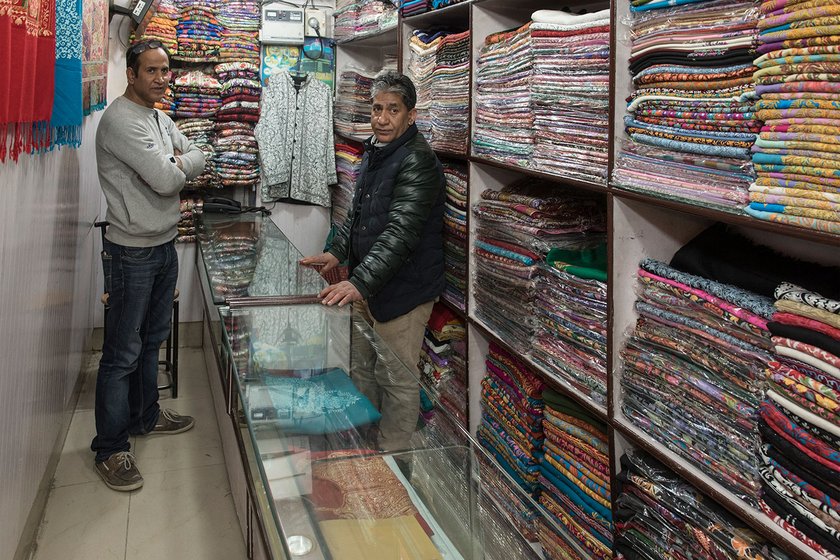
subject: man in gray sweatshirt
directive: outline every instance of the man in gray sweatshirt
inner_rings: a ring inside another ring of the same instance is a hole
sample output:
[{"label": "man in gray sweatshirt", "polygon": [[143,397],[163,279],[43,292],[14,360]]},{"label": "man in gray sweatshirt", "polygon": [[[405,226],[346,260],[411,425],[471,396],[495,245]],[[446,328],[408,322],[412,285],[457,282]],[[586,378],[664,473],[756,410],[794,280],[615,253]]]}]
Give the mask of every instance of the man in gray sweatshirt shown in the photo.
[{"label": "man in gray sweatshirt", "polygon": [[187,181],[203,172],[205,159],[201,150],[180,133],[171,119],[153,106],[163,97],[170,79],[169,53],[159,41],[141,41],[128,49],[126,58],[128,85],[123,95],[113,101],[100,119],[96,137],[96,151],[99,180],[107,202],[106,218],[109,224],[103,249],[106,291],[109,295],[106,335],[98,373],[95,405],[96,435],[90,448],[96,453],[95,469],[110,488],[124,492],[140,488],[143,482],[129,444],[129,435],[181,433],[193,427],[195,419],[159,408],[157,382],[159,349],[171,329],[171,313],[178,273],[178,261],[174,245],[180,213],[179,193]]}]

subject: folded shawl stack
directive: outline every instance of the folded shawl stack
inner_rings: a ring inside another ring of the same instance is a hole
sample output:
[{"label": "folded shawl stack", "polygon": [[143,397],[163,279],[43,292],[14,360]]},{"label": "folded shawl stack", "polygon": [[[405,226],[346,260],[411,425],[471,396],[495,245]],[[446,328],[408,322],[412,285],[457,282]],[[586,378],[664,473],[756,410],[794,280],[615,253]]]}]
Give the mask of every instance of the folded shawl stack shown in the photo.
[{"label": "folded shawl stack", "polygon": [[417,15],[429,11],[431,8],[431,0],[401,0],[400,7],[400,11],[403,17],[409,17],[413,15]]},{"label": "folded shawl stack", "polygon": [[221,45],[221,34],[222,28],[217,19],[215,1],[175,0],[181,11],[177,28],[178,52],[171,58],[187,62],[217,62]]},{"label": "folded shawl stack", "polygon": [[222,25],[221,42],[219,57],[220,62],[249,62],[260,65],[260,44],[258,34],[260,23],[260,3],[255,0],[232,0],[222,4],[218,11],[218,21]]},{"label": "folded shawl stack", "polygon": [[591,246],[575,249],[551,249],[540,267],[537,285],[536,305],[538,322],[532,345],[531,356],[539,364],[562,379],[576,390],[602,406],[606,405],[607,372],[606,359],[607,331],[607,243],[601,236],[592,235]]},{"label": "folded shawl stack", "polygon": [[209,118],[185,118],[176,121],[176,125],[181,132],[202,150],[205,156],[205,168],[201,175],[187,182],[184,188],[192,190],[212,188],[217,188],[219,184],[214,165],[215,153],[215,148],[213,144],[214,134],[214,121]]},{"label": "folded shawl stack", "polygon": [[727,2],[704,0],[674,2],[658,0],[641,4],[630,2],[633,15],[630,66],[634,89],[628,100],[628,113],[625,119],[626,138],[616,162],[613,180],[619,187],[732,212],[740,212],[748,198],[748,185],[754,179],[749,152],[760,126],[755,115],[755,87],[752,80],[757,11],[752,1],[740,0]]},{"label": "folded shawl stack", "polygon": [[761,509],[780,526],[827,558],[840,558],[840,428],[840,285],[831,293],[821,294],[789,282],[781,282],[774,291],[776,310],[769,325],[775,352],[766,369],[767,397],[761,407],[760,429],[762,436],[762,494]]},{"label": "folded shawl stack", "polygon": [[420,354],[420,364],[421,377],[426,387],[430,389],[434,399],[464,426],[468,424],[466,394],[467,374],[465,356],[466,349],[465,344],[466,328],[464,322],[460,319],[444,304],[437,302],[434,306],[428,322]]},{"label": "folded shawl stack", "polygon": [[191,118],[195,117],[210,118],[215,117],[216,113],[221,106],[221,84],[213,73],[198,69],[175,74],[172,84],[173,95],[175,103],[174,118]]},{"label": "folded shawl stack", "polygon": [[338,181],[336,185],[331,187],[331,222],[334,227],[341,227],[348,216],[353,197],[362,159],[363,151],[362,144],[350,141],[337,143],[335,147],[336,153],[336,164]]},{"label": "folded shawl stack", "polygon": [[540,10],[532,14],[531,41],[534,60],[530,89],[531,102],[534,114],[535,144],[532,159],[533,168],[577,179],[605,184],[607,177],[609,112],[609,69],[610,15],[608,9],[583,15],[576,15],[554,10]]},{"label": "folded shawl stack", "polygon": [[180,9],[174,4],[173,0],[161,0],[156,9],[154,14],[150,19],[141,38],[136,38],[134,42],[143,39],[155,39],[160,41],[168,49],[170,56],[178,54],[178,39],[176,30],[180,16]]},{"label": "folded shawl stack", "polygon": [[367,69],[361,69],[350,67],[342,72],[339,77],[336,92],[334,113],[335,129],[341,135],[359,141],[365,140],[373,133],[370,122],[370,95],[373,79],[378,71]]},{"label": "folded shawl stack", "polygon": [[445,35],[435,54],[435,64],[431,79],[431,102],[429,107],[432,127],[431,144],[434,149],[466,154],[468,139],[470,81],[470,31]]},{"label": "folded shawl stack", "polygon": [[223,103],[216,115],[216,128],[214,164],[222,185],[251,187],[259,181],[259,159],[257,143],[253,133],[254,125],[259,119],[260,109],[261,84],[259,80],[259,67],[253,62],[227,62],[216,65],[215,70],[220,80]]},{"label": "folded shawl stack", "polygon": [[220,121],[215,124],[215,133],[214,145],[216,153],[214,160],[214,166],[222,187],[252,187],[259,182],[260,174],[259,168],[258,145],[254,131],[254,123],[232,120],[230,121]]},{"label": "folded shawl stack", "polygon": [[235,121],[253,123],[258,122],[260,113],[260,102],[262,90],[262,85],[259,79],[259,64],[248,61],[233,61],[219,64],[215,66],[215,72],[219,79],[222,104],[216,114],[216,120],[221,121]]},{"label": "folded shawl stack", "polygon": [[682,560],[693,558],[748,558],[758,560],[789,560],[785,553],[756,534],[747,526],[656,460],[641,452],[634,451],[621,457],[621,470],[617,477],[621,482],[621,493],[614,503],[616,560],[653,559]]},{"label": "folded shawl stack", "polygon": [[474,97],[475,109],[475,121],[472,140],[472,154],[527,168],[530,163],[534,145],[534,117],[530,102],[529,87],[533,64],[529,23],[517,29],[493,34],[487,37],[479,52],[475,70],[476,93]]},{"label": "folded shawl stack", "polygon": [[826,0],[767,0],[761,4],[762,18],[759,22],[757,69],[753,75],[759,97],[756,116],[764,122],[758,139],[752,149],[757,178],[750,188],[750,203],[746,208],[747,213],[757,218],[836,234],[840,234],[840,78],[840,4]]},{"label": "folded shawl stack", "polygon": [[442,32],[427,32],[420,30],[414,30],[409,41],[409,59],[405,74],[411,79],[415,86],[417,97],[415,108],[417,112],[416,126],[429,142],[432,137],[432,127],[431,116],[429,111],[432,103],[432,77],[435,67],[436,53],[446,33]]},{"label": "folded shawl stack", "polygon": [[516,484],[518,488],[506,487],[506,481],[502,474],[482,471],[482,480],[496,496],[498,502],[507,509],[513,522],[528,536],[535,539],[534,511],[520,495],[522,491],[534,497],[540,493],[538,455],[543,445],[543,382],[532,370],[496,344],[491,342],[486,362],[486,377],[482,380],[481,401],[481,420],[477,433],[479,442]]},{"label": "folded shawl stack", "polygon": [[335,10],[333,14],[334,18],[334,31],[335,39],[339,41],[344,40],[352,39],[355,33],[356,21],[358,17],[359,7],[358,3],[354,0],[336,0]]},{"label": "folded shawl stack", "polygon": [[544,407],[543,431],[544,435],[543,450],[539,456],[540,503],[546,511],[546,518],[542,519],[537,534],[548,559],[578,558],[577,550],[586,551],[586,557],[601,560],[612,559],[612,525],[608,429],[605,423],[592,417],[575,402],[550,389],[543,390]]},{"label": "folded shawl stack", "polygon": [[570,194],[558,192],[556,186],[532,179],[524,179],[499,191],[488,189],[481,193],[481,200],[474,204],[473,210],[477,225],[474,246],[475,311],[478,317],[497,332],[515,349],[524,353],[529,352],[536,325],[536,288],[539,265],[550,248],[560,247],[572,249],[584,246],[589,242],[588,234],[605,231],[605,210],[602,198],[586,194]]},{"label": "folded shawl stack", "polygon": [[468,204],[467,199],[467,169],[465,165],[444,162],[443,167],[446,180],[446,198],[444,214],[444,258],[446,283],[442,297],[462,312],[466,312],[467,272],[467,264],[468,242],[467,219]]}]

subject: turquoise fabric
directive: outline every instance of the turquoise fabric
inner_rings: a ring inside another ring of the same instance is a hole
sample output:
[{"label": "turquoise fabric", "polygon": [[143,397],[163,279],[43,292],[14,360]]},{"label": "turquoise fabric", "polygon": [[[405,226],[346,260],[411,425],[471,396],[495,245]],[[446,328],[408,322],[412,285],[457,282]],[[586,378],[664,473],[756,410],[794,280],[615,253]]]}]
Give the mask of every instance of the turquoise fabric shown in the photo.
[{"label": "turquoise fabric", "polygon": [[[360,393],[348,376],[343,370],[336,368],[319,375],[307,378],[267,376],[264,381],[274,408],[274,418],[266,417],[289,433],[308,434],[323,434],[344,431],[363,425],[379,421],[381,414],[364,395]],[[254,409],[250,410],[253,418]]]}]

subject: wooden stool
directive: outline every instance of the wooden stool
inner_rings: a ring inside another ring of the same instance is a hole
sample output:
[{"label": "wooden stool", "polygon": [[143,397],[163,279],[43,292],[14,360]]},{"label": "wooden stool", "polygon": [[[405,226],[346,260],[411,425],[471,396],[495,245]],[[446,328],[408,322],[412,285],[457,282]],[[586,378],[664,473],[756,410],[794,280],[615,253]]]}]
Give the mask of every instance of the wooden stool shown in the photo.
[{"label": "wooden stool", "polygon": [[[166,341],[165,359],[158,362],[159,366],[163,366],[163,371],[168,377],[169,383],[158,386],[158,391],[171,390],[171,396],[174,400],[178,395],[178,352],[179,338],[178,334],[179,318],[179,291],[176,287],[174,295],[172,323],[169,335]],[[100,298],[104,308],[104,316],[103,341],[107,333],[107,322],[109,293],[105,292]]]}]

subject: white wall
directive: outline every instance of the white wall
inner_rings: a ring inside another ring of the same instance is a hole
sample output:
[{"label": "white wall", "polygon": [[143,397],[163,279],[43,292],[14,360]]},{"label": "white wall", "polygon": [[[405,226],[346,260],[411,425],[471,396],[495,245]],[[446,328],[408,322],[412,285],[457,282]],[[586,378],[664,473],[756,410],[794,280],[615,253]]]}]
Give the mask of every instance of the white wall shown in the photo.
[{"label": "white wall", "polygon": [[82,146],[79,150],[63,149],[0,164],[0,183],[3,195],[0,211],[0,353],[2,360],[0,372],[0,492],[0,558],[13,558],[29,514],[35,501],[62,428],[67,407],[80,370],[83,352],[88,347],[95,303],[92,291],[94,272],[99,269],[98,234],[91,228],[99,212],[99,192],[95,168],[94,135],[99,113],[85,119]]}]

